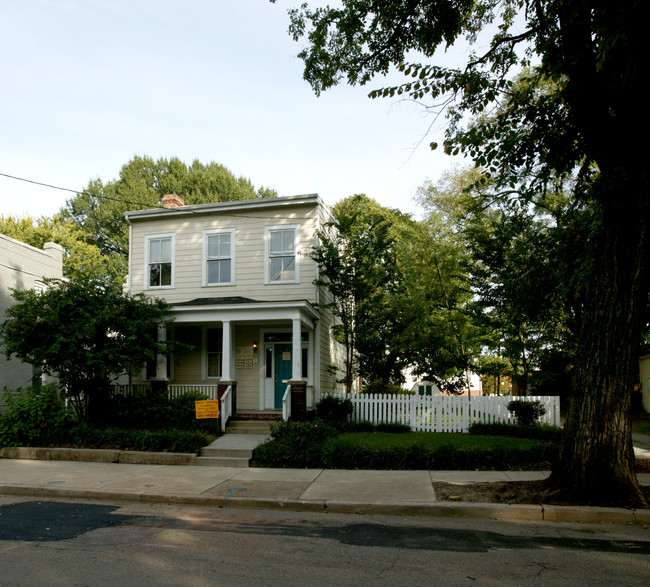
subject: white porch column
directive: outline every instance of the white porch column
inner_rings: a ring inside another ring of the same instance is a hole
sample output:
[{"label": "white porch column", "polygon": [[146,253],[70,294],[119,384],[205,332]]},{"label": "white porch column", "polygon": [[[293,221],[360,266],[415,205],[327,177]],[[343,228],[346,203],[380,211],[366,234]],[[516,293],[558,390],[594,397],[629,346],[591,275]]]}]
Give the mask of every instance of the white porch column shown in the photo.
[{"label": "white porch column", "polygon": [[231,367],[232,361],[232,348],[231,325],[230,321],[223,321],[222,324],[223,329],[222,340],[222,372],[221,379],[224,381],[232,381],[232,371]]},{"label": "white porch column", "polygon": [[292,335],[292,351],[293,355],[292,366],[292,381],[298,381],[302,379],[302,352],[301,329],[301,323],[300,319],[292,319],[293,326]]},{"label": "white porch column", "polygon": [[[167,380],[167,356],[161,353],[157,353],[156,360],[156,380]],[[157,334],[158,338],[158,341],[164,343],[167,339],[167,329],[164,325],[159,325]]]}]

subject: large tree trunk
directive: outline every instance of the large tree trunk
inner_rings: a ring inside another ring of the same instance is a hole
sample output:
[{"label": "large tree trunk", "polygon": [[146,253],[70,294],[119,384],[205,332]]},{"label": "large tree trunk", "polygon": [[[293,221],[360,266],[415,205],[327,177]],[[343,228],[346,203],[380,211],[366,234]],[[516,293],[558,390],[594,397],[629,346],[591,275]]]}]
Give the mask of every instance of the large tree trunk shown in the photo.
[{"label": "large tree trunk", "polygon": [[631,394],[638,372],[638,352],[648,300],[648,229],[647,210],[642,203],[648,199],[637,186],[637,194],[614,206],[607,206],[603,212],[603,223],[596,244],[579,339],[579,350],[573,374],[572,390],[560,457],[550,480],[551,485],[577,502],[635,506],[646,503],[635,476],[635,463],[631,438],[630,413]]}]

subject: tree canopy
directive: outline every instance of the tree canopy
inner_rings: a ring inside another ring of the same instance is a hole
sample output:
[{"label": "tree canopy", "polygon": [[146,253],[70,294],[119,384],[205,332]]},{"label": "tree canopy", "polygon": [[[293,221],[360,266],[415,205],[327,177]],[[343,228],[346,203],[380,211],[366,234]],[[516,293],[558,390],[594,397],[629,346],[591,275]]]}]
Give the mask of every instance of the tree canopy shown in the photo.
[{"label": "tree canopy", "polygon": [[58,214],[52,217],[43,217],[36,219],[29,217],[0,217],[0,233],[41,249],[46,242],[54,242],[63,247],[63,276],[74,280],[95,279],[105,283],[114,282],[121,283],[122,277],[126,271],[126,263],[123,258],[114,254],[104,256],[96,245],[87,242],[86,233],[74,222],[70,219],[64,219]]},{"label": "tree canopy", "polygon": [[[526,202],[559,181],[569,183],[573,199],[589,211],[590,227],[579,249],[587,256],[581,260],[583,294],[572,392],[560,458],[551,478],[551,485],[578,501],[636,504],[645,502],[635,476],[629,417],[631,391],[636,377],[641,330],[647,318],[650,277],[650,174],[644,150],[639,148],[639,138],[647,134],[650,118],[642,102],[650,62],[644,56],[645,26],[650,8],[643,0],[624,0],[615,3],[578,0],[459,0],[450,3],[437,0],[343,0],[340,7],[310,9],[307,4],[290,11],[290,32],[296,40],[306,38],[307,46],[299,53],[305,64],[304,76],[317,94],[341,82],[364,84],[395,67],[407,77],[403,84],[372,90],[371,97],[406,96],[448,116],[444,146],[445,152],[468,154],[484,171],[486,178]],[[491,35],[488,49],[479,54],[476,49],[461,68],[438,65],[435,51],[464,40],[473,43],[482,35]],[[414,62],[420,54],[427,62]]]},{"label": "tree canopy", "polygon": [[336,220],[319,234],[319,245],[312,256],[321,264],[321,276],[318,283],[328,288],[333,298],[331,306],[339,320],[334,331],[346,347],[346,372],[343,378],[349,390],[358,373],[366,383],[402,384],[406,370],[435,381],[447,391],[454,392],[467,388],[469,371],[480,346],[477,328],[466,309],[470,294],[457,245],[438,228],[419,222],[396,210],[384,207],[365,195],[358,194],[340,201],[333,208]]},{"label": "tree canopy", "polygon": [[128,251],[128,229],[123,212],[136,209],[160,207],[162,196],[173,193],[182,197],[187,205],[278,196],[275,190],[262,187],[257,190],[248,178],[234,176],[225,166],[212,162],[206,165],[196,160],[188,166],[177,158],[155,160],[150,157],[136,156],[122,167],[118,179],[106,182],[100,179],[91,180],[84,191],[68,201],[61,213],[63,218],[72,220],[84,234],[86,242],[95,246],[106,258],[115,258],[122,263],[121,278],[125,276]]},{"label": "tree canopy", "polygon": [[8,358],[13,355],[58,377],[63,391],[72,401],[78,413],[84,417],[89,401],[97,406],[113,378],[125,373],[134,374],[141,371],[144,363],[155,358],[156,353],[168,353],[167,345],[158,342],[158,328],[164,321],[165,302],[151,297],[123,295],[119,286],[111,286],[92,280],[80,280],[71,281],[46,280],[47,289],[41,293],[30,290],[14,291],[15,304],[6,310],[6,319],[0,325],[0,338],[4,353]]}]

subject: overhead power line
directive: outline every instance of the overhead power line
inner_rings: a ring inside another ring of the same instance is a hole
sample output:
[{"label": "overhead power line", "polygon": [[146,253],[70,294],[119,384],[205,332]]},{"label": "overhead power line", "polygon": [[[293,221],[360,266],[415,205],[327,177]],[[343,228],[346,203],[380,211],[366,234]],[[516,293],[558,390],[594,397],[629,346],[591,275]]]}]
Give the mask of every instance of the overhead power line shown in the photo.
[{"label": "overhead power line", "polygon": [[[94,194],[81,190],[75,190],[24,178],[0,172],[0,176],[41,186],[68,192],[85,195],[94,198],[107,200],[140,206],[144,208],[151,208],[166,209],[162,204],[153,205],[148,203],[136,202],[108,196]],[[232,214],[222,213],[221,216],[228,216],[245,218],[266,219],[266,216],[258,216],[239,214]],[[310,219],[307,217],[293,216],[289,218],[296,220],[301,219]]]},{"label": "overhead power line", "polygon": [[160,205],[153,205],[146,203],[130,201],[118,198],[90,193],[82,190],[76,190],[57,186],[8,174],[0,172],[0,176],[41,186],[77,194],[81,194],[100,199],[110,200],[118,202],[140,206],[146,208],[164,208]]}]

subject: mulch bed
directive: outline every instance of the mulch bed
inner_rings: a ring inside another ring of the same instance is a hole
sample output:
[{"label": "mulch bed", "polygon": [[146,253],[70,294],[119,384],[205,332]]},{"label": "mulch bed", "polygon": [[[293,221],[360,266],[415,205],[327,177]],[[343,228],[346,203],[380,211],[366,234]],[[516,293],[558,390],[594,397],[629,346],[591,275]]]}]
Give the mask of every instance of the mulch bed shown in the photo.
[{"label": "mulch bed", "polygon": [[[575,503],[548,492],[544,481],[518,481],[516,482],[486,482],[466,484],[459,484],[440,482],[433,482],[436,498],[440,501],[513,504],[542,504],[565,505],[576,505]],[[650,460],[637,460],[637,473],[650,473]],[[650,487],[644,486],[642,490],[649,505],[650,503]]]}]

